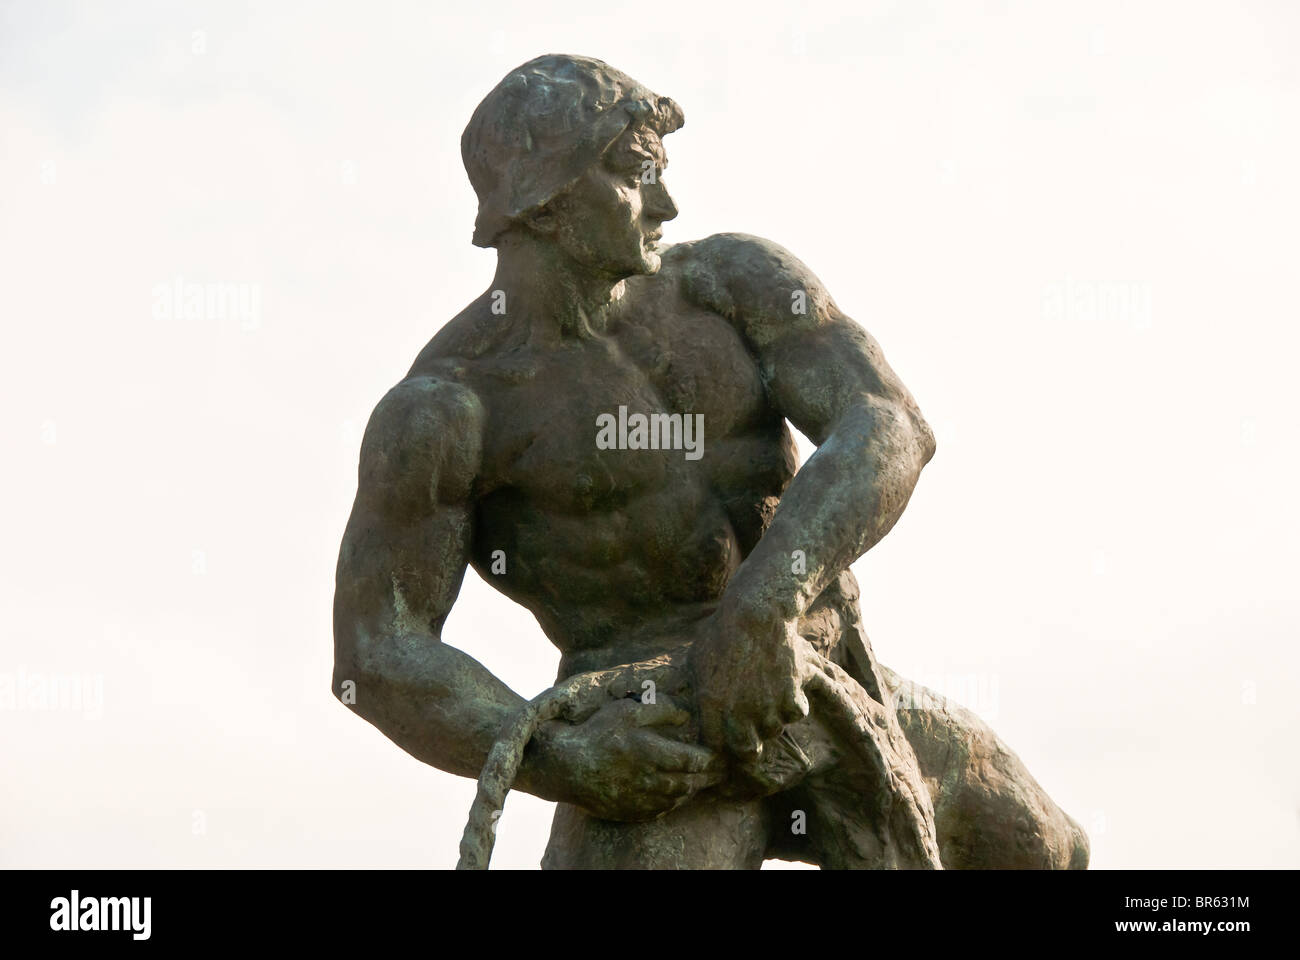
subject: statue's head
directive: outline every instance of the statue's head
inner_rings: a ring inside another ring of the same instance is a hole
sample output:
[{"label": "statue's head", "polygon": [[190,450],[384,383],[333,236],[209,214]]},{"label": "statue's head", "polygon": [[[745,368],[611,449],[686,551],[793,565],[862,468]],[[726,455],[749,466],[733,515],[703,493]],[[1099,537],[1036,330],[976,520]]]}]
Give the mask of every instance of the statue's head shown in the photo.
[{"label": "statue's head", "polygon": [[682,110],[669,98],[656,95],[626,75],[595,59],[547,54],[512,70],[477,107],[462,137],[462,158],[480,203],[472,242],[481,247],[502,247],[524,234],[553,243],[579,265],[619,278],[656,272],[660,264],[655,250],[660,225],[678,212],[660,179],[666,161],[661,138],[684,124]]}]

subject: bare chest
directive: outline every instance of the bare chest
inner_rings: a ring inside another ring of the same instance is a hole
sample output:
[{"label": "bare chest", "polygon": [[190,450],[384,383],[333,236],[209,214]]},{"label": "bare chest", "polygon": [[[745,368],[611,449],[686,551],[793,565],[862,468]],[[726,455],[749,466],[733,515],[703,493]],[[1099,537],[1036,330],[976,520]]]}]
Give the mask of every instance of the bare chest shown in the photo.
[{"label": "bare chest", "polygon": [[678,302],[667,309],[656,303],[620,315],[605,336],[569,341],[545,352],[521,349],[492,358],[483,372],[494,381],[490,386],[490,421],[484,465],[496,484],[522,491],[537,506],[572,514],[616,506],[640,495],[709,485],[732,438],[751,431],[768,417],[759,371],[739,335],[719,316]]}]

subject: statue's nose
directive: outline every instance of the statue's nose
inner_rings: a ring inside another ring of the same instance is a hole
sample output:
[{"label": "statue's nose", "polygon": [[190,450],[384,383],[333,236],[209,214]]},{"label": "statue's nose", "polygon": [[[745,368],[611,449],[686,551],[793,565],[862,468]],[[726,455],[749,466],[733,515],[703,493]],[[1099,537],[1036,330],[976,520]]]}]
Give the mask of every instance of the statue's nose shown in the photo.
[{"label": "statue's nose", "polygon": [[679,210],[661,180],[657,181],[650,189],[648,198],[650,202],[647,206],[647,213],[661,221],[673,220],[678,214]]}]

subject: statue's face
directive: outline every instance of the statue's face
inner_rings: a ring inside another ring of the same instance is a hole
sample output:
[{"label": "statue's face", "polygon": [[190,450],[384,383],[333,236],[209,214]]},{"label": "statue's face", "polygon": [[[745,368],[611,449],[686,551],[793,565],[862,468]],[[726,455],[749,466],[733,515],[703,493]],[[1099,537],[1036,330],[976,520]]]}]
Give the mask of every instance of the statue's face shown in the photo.
[{"label": "statue's face", "polygon": [[675,217],[678,211],[662,182],[662,173],[667,161],[660,138],[647,127],[634,127],[625,132],[564,195],[547,205],[548,228],[555,242],[578,264],[617,279],[656,272],[661,265],[657,250],[662,223]]}]

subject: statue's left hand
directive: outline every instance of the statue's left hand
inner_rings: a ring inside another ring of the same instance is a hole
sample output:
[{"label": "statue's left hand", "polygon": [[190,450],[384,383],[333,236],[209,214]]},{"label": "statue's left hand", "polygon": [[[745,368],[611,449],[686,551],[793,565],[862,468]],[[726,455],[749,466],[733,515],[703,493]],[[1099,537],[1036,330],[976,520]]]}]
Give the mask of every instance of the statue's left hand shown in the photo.
[{"label": "statue's left hand", "polygon": [[808,701],[802,689],[805,643],[788,623],[760,616],[739,604],[724,601],[688,654],[688,658],[703,743],[716,748],[725,748],[741,762],[752,762],[762,755],[762,742],[779,733],[786,724],[794,723],[808,714]]}]

